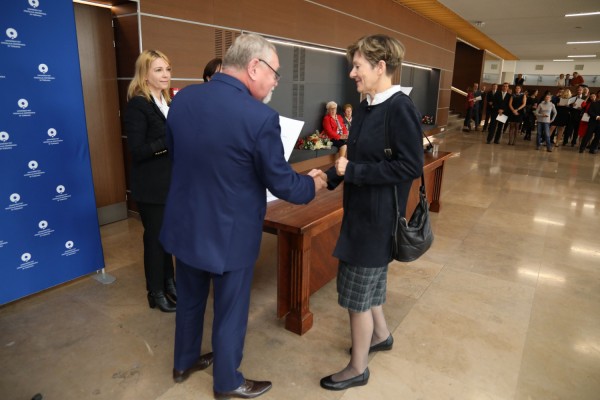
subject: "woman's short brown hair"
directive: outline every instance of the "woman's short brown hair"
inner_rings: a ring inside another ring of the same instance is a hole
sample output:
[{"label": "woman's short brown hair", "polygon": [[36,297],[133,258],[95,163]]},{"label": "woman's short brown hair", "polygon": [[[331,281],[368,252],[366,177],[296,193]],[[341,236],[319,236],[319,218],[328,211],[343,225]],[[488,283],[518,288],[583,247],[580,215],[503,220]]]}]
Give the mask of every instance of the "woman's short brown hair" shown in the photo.
[{"label": "woman's short brown hair", "polygon": [[383,34],[377,34],[362,37],[358,41],[347,48],[347,57],[349,62],[352,63],[355,53],[359,52],[369,63],[373,67],[380,61],[386,62],[386,75],[391,76],[400,67],[405,53],[405,49],[401,42],[394,38]]}]

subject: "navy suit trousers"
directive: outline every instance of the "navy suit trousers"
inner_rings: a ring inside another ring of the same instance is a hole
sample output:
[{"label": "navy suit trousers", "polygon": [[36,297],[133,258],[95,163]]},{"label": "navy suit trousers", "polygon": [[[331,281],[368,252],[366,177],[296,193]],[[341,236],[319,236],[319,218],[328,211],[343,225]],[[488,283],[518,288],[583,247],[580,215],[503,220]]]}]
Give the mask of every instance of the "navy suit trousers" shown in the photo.
[{"label": "navy suit trousers", "polygon": [[250,267],[235,271],[226,272],[222,275],[213,274],[190,266],[177,259],[176,276],[178,300],[177,304],[174,361],[174,368],[178,370],[188,369],[196,363],[201,353],[204,317],[211,281],[213,282],[214,300],[214,311],[212,335],[212,349],[214,355],[213,374],[213,389],[218,392],[227,392],[238,388],[244,381],[244,377],[238,370],[241,363],[248,319],[251,285],[254,269]]}]

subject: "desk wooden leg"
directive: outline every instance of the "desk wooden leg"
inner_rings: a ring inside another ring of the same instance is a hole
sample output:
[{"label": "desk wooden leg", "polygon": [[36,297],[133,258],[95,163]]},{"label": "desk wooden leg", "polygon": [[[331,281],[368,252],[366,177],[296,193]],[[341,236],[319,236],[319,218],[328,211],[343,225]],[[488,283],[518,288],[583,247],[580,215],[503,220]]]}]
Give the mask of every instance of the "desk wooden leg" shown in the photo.
[{"label": "desk wooden leg", "polygon": [[443,164],[434,170],[433,175],[433,188],[431,202],[429,209],[433,212],[439,212],[441,206],[440,201],[441,192],[441,188],[443,173]]},{"label": "desk wooden leg", "polygon": [[313,325],[313,315],[309,309],[310,283],[310,238],[285,232],[278,232],[278,317],[286,316],[285,328],[300,335],[307,332]]}]

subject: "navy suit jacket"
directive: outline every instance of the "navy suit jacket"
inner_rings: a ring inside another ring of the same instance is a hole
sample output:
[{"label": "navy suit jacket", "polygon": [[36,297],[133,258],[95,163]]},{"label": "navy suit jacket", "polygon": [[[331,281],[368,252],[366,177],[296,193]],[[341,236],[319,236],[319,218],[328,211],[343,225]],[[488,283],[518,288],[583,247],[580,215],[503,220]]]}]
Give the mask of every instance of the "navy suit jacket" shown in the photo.
[{"label": "navy suit jacket", "polygon": [[314,197],[315,191],[313,178],[295,173],[285,159],[281,140],[278,112],[252,97],[249,91],[240,81],[229,75],[218,73],[207,83],[189,86],[178,92],[171,105],[167,121],[167,144],[172,160],[172,174],[160,239],[166,251],[193,267],[216,274],[252,267],[258,256],[266,207],[266,191],[267,187],[276,197],[298,204],[309,203]]}]

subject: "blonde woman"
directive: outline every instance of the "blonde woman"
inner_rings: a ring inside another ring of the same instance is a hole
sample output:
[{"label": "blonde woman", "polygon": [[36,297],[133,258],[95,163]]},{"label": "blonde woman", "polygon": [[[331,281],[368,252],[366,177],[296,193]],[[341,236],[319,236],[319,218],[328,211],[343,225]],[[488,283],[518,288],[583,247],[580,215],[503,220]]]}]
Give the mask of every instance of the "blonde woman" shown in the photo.
[{"label": "blonde woman", "polygon": [[564,89],[559,96],[559,101],[556,107],[557,115],[552,124],[552,127],[556,127],[556,131],[554,138],[555,148],[562,142],[565,128],[569,121],[570,116],[569,112],[569,108],[567,103],[568,99],[572,97],[571,91],[568,89]]},{"label": "blonde woman", "polygon": [[143,239],[144,247],[144,265],[148,303],[151,308],[157,307],[164,312],[174,312],[176,308],[176,292],[172,256],[163,249],[159,237],[170,179],[171,164],[167,150],[165,138],[167,117],[171,100],[169,93],[171,78],[171,64],[166,55],[157,50],[145,50],[139,56],[135,65],[135,75],[129,86],[127,95],[128,103],[124,115],[124,125],[128,147],[132,157],[130,176],[130,187],[133,198],[137,204],[144,229]]}]

